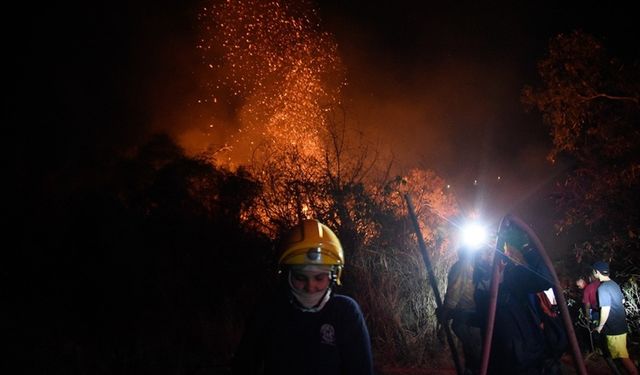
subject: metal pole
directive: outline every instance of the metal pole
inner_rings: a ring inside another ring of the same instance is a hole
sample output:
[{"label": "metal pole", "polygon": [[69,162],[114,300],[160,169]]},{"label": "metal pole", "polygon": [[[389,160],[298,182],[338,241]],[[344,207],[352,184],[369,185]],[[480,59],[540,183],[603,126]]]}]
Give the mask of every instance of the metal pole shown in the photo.
[{"label": "metal pole", "polygon": [[[439,309],[442,305],[442,300],[438,289],[437,282],[435,277],[427,250],[411,200],[410,195],[406,192],[405,197],[408,207],[409,215],[412,221],[419,246],[427,272],[430,284],[434,293],[436,304]],[[451,351],[457,374],[461,375],[463,374],[463,370],[457,351],[453,337],[447,324],[443,324],[447,341]]]}]

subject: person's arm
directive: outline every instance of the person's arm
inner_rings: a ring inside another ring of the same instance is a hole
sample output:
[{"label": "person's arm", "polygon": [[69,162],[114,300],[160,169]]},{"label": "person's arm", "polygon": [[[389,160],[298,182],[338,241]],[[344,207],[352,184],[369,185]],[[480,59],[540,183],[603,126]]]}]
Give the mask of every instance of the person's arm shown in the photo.
[{"label": "person's arm", "polygon": [[586,285],[583,291],[582,297],[582,301],[584,308],[586,317],[587,316],[591,321],[591,303],[592,301],[591,296],[595,297],[595,289],[597,289],[597,287],[595,288],[593,283]]},{"label": "person's arm", "polygon": [[355,300],[348,300],[350,307],[345,311],[346,325],[347,331],[344,337],[346,341],[342,346],[344,351],[342,357],[344,360],[342,373],[352,375],[374,375],[373,365],[373,361],[370,338],[365,319],[359,306]]},{"label": "person's arm", "polygon": [[590,314],[591,308],[591,304],[587,302],[588,303],[584,303],[584,309],[585,315],[590,321],[591,317],[591,312]]},{"label": "person's arm", "polygon": [[596,327],[596,332],[600,333],[604,327],[608,318],[608,316],[610,312],[611,306],[601,306],[600,311],[600,319],[598,327]]}]

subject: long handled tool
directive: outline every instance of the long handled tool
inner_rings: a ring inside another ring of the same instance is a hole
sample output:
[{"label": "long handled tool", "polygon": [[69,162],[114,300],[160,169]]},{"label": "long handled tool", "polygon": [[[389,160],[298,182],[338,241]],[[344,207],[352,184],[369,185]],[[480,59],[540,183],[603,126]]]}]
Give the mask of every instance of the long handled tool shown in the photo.
[{"label": "long handled tool", "polygon": [[[409,193],[405,194],[405,199],[407,203],[409,215],[412,221],[419,246],[427,272],[430,284],[432,288],[435,298],[437,307],[441,309],[442,301],[438,288],[437,281],[435,277],[427,250],[417,219]],[[448,344],[450,348],[454,363],[456,368],[457,374],[462,375],[463,371],[452,334],[447,324],[443,324],[444,329]]]}]

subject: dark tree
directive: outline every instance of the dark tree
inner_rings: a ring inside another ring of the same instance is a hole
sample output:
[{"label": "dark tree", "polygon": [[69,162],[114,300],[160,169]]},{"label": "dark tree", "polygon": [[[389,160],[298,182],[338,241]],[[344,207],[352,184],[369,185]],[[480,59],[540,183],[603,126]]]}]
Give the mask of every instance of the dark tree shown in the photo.
[{"label": "dark tree", "polygon": [[526,86],[523,91],[522,100],[528,109],[535,109],[542,113],[544,122],[550,129],[553,145],[547,156],[550,161],[567,160],[571,168],[564,180],[557,184],[553,197],[563,216],[556,226],[561,231],[577,225],[582,225],[591,230],[592,238],[598,244],[597,255],[621,259],[631,255],[637,255],[640,244],[640,201],[637,196],[640,189],[640,67],[637,60],[626,61],[610,56],[601,41],[590,35],[577,31],[569,34],[561,34],[551,40],[548,53],[537,65],[542,84],[538,87]]}]

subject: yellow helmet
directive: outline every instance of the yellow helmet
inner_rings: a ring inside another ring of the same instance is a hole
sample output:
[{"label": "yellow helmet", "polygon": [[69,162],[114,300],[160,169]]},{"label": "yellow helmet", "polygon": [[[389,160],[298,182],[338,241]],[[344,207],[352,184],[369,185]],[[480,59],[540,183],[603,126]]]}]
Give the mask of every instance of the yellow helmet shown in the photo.
[{"label": "yellow helmet", "polygon": [[300,224],[291,229],[285,238],[284,243],[283,250],[278,262],[280,266],[307,265],[327,265],[335,267],[335,281],[339,286],[342,268],[344,265],[344,255],[342,247],[338,238],[330,228],[314,219],[303,220]]}]

